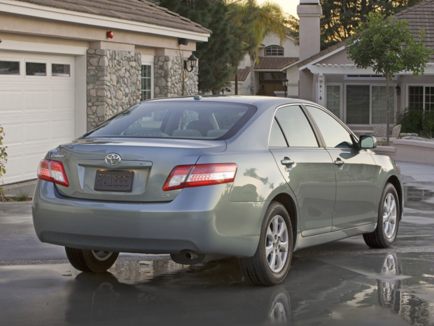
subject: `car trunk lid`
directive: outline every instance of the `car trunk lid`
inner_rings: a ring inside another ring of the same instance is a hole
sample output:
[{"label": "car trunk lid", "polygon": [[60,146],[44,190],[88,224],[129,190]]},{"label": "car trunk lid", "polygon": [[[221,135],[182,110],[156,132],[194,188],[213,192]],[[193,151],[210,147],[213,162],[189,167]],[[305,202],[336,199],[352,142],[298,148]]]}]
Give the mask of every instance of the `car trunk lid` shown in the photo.
[{"label": "car trunk lid", "polygon": [[52,153],[50,158],[63,162],[69,182],[69,187],[55,185],[63,196],[93,200],[143,202],[163,202],[173,200],[179,191],[163,191],[162,188],[167,177],[176,165],[182,165],[195,164],[201,155],[212,152],[220,152],[226,150],[226,143],[222,141],[190,140],[174,139],[167,140],[162,139],[101,139],[82,139],[67,145],[60,146],[57,151]]}]

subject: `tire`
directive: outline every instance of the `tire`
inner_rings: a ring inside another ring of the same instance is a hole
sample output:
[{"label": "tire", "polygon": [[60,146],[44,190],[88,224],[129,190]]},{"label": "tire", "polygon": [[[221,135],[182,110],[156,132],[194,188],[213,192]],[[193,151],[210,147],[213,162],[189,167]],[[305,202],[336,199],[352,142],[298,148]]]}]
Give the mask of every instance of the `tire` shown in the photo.
[{"label": "tire", "polygon": [[[283,205],[274,201],[269,207],[266,212],[261,230],[260,238],[257,250],[253,257],[240,259],[240,264],[243,272],[246,278],[256,285],[269,286],[278,284],[284,281],[289,271],[291,263],[293,251],[293,230],[289,214]],[[283,224],[286,226],[286,235],[282,233],[282,238],[275,237],[276,232],[273,232],[273,221],[278,224],[276,231],[282,230]],[[266,247],[271,248],[268,255]],[[284,252],[286,247],[286,257]]]},{"label": "tire", "polygon": [[66,254],[69,261],[74,268],[83,272],[101,273],[106,272],[109,268],[113,266],[119,254],[116,252],[111,252],[92,250],[87,250],[65,247]]},{"label": "tire", "polygon": [[[397,236],[401,214],[401,210],[399,202],[399,198],[396,189],[392,184],[388,183],[384,188],[379,207],[378,214],[378,221],[376,229],[370,233],[363,234],[364,241],[369,247],[377,249],[384,248],[389,248],[395,240]],[[389,207],[386,201],[388,200],[392,200],[394,204]],[[386,211],[390,209],[390,213]]]}]

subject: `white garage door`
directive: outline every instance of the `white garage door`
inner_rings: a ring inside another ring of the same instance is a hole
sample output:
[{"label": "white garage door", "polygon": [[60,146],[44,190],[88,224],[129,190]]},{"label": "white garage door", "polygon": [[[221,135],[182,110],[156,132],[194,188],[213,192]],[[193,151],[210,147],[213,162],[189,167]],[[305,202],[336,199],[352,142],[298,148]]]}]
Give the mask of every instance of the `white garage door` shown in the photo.
[{"label": "white garage door", "polygon": [[38,163],[44,156],[48,150],[73,139],[75,134],[75,109],[74,56],[58,56],[20,52],[12,52],[0,51],[0,123],[5,129],[5,142],[7,146],[8,159],[6,176],[2,178],[3,183],[11,183],[35,178]]}]

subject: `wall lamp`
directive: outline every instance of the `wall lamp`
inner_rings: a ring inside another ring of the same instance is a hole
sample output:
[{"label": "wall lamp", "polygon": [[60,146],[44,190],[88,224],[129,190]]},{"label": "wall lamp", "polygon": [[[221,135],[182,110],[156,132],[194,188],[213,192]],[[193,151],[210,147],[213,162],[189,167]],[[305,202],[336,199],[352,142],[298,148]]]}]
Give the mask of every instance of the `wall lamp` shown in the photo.
[{"label": "wall lamp", "polygon": [[189,58],[186,60],[184,60],[184,70],[188,71],[186,72],[191,72],[195,69],[197,65],[198,59],[194,54],[191,54]]}]

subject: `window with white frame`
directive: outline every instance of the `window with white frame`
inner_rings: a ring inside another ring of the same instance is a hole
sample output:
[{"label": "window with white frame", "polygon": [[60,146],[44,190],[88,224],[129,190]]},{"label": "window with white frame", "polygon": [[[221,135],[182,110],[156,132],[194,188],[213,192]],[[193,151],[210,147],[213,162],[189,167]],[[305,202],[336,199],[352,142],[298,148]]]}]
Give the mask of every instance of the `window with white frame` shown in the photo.
[{"label": "window with white frame", "polygon": [[[350,124],[381,124],[386,123],[387,112],[386,105],[386,87],[381,85],[346,85],[346,122]],[[390,120],[392,123],[394,119],[395,95],[394,88],[390,86],[389,93]]]},{"label": "window with white frame", "polygon": [[271,45],[266,47],[265,48],[265,56],[284,56],[284,49],[282,46],[276,45]]},{"label": "window with white frame", "polygon": [[327,85],[326,88],[326,108],[333,113],[338,117],[341,117],[341,86],[339,85]]},{"label": "window with white frame", "polygon": [[141,100],[147,100],[152,98],[152,78],[153,80],[152,71],[152,65],[150,64],[143,64],[141,67]]},{"label": "window with white frame", "polygon": [[[372,86],[371,91],[371,105],[372,115],[371,120],[373,124],[386,123],[387,113],[387,108],[386,110],[387,105],[386,86]],[[394,90],[391,86],[389,89],[389,110],[391,117],[390,121],[394,120],[393,119],[394,97]]]},{"label": "window with white frame", "polygon": [[417,110],[429,112],[434,112],[434,86],[408,86],[408,106],[409,110]]}]

